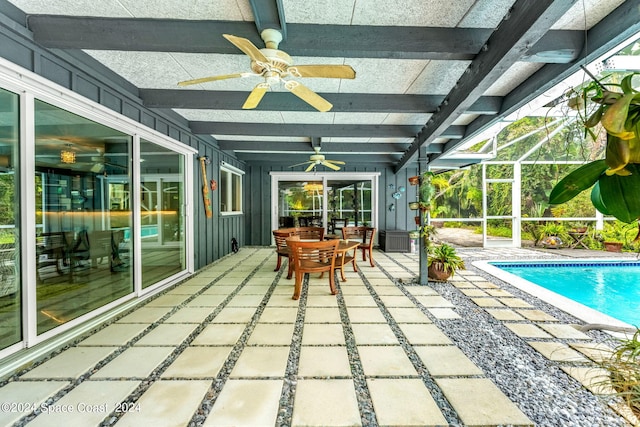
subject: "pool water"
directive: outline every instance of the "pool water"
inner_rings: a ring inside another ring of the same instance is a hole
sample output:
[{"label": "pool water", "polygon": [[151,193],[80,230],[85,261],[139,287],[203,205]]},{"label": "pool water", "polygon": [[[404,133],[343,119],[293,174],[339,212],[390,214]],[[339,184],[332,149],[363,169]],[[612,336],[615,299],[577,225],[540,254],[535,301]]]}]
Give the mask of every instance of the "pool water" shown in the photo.
[{"label": "pool water", "polygon": [[632,325],[640,326],[640,262],[634,261],[627,261],[603,262],[489,262],[494,266],[603,313]]}]

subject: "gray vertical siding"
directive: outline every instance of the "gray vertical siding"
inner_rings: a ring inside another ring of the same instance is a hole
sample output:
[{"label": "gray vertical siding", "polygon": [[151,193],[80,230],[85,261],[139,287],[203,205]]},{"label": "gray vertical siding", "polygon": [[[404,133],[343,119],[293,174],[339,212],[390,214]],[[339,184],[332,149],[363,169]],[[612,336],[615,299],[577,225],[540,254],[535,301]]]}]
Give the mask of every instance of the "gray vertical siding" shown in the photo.
[{"label": "gray vertical siding", "polygon": [[[379,224],[380,229],[391,229],[410,230],[415,229],[414,217],[415,213],[408,209],[408,201],[416,201],[417,187],[409,185],[407,178],[417,174],[417,168],[406,168],[396,175],[392,168],[370,167],[349,167],[348,165],[344,167],[344,172],[380,172],[378,200]],[[271,201],[271,177],[269,173],[273,171],[292,171],[287,165],[246,164],[247,177],[245,184],[245,191],[244,204],[249,208],[245,212],[246,245],[271,245],[271,206],[275,201]],[[393,199],[392,195],[401,185],[407,189],[398,200]],[[395,209],[392,213],[388,208],[391,203],[395,203]],[[395,185],[393,190],[389,188],[389,184]]]},{"label": "gray vertical siding", "polygon": [[186,120],[170,110],[150,110],[143,106],[141,100],[137,95],[137,88],[100,64],[92,58],[80,51],[71,53],[44,49],[33,43],[30,32],[24,27],[26,19],[23,13],[7,3],[0,3],[0,19],[6,22],[13,21],[14,26],[0,25],[0,56],[13,63],[18,65],[131,119],[198,150],[198,155],[193,157],[195,177],[194,199],[195,237],[195,267],[198,269],[231,252],[231,238],[235,237],[242,246],[244,242],[244,215],[221,216],[219,212],[219,196],[217,191],[211,192],[213,218],[206,218],[201,190],[203,184],[197,157],[207,155],[212,161],[207,168],[208,179],[215,179],[219,181],[219,163],[223,160],[243,170],[243,163],[221,151],[214,139],[195,135],[191,133]]}]

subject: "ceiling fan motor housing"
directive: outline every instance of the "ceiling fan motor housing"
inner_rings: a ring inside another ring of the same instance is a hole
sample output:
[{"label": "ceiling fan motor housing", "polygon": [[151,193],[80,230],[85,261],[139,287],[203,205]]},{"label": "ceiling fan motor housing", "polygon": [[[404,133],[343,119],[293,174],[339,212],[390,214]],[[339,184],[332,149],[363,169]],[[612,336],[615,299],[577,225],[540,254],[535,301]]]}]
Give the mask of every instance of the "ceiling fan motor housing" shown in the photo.
[{"label": "ceiling fan motor housing", "polygon": [[[291,57],[286,53],[282,51],[275,49],[264,48],[259,50],[269,61],[269,67],[272,71],[274,69],[278,71],[282,74],[285,73],[287,68],[292,65],[293,61]],[[265,67],[260,63],[255,61],[251,61],[251,68],[256,74],[261,74],[265,71]]]}]

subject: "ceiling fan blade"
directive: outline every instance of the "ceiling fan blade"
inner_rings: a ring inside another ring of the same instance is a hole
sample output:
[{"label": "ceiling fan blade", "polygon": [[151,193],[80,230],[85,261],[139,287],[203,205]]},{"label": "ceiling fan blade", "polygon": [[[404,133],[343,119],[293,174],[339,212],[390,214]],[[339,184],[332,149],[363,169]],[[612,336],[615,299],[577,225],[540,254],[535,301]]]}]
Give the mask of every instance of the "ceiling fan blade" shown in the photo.
[{"label": "ceiling fan blade", "polygon": [[343,161],[335,160],[324,160],[327,162],[331,162],[331,163],[344,165],[347,164]]},{"label": "ceiling fan blade", "polygon": [[233,73],[235,74],[220,75],[201,78],[179,82],[177,86],[184,86],[203,83],[214,81],[237,78],[252,76],[257,75],[252,73]]},{"label": "ceiling fan blade", "polygon": [[305,162],[304,162],[296,164],[289,166],[291,168],[303,165],[310,163],[316,163],[311,161],[307,161]]},{"label": "ceiling fan blade", "polygon": [[284,86],[288,90],[301,99],[318,110],[318,111],[325,112],[329,111],[334,106],[319,95],[300,83],[296,81],[287,81]]},{"label": "ceiling fan blade", "polygon": [[316,165],[315,161],[314,163],[313,161],[305,170],[305,172],[308,172],[312,170]]},{"label": "ceiling fan blade", "polygon": [[327,161],[320,162],[323,164],[323,165],[337,171],[338,170],[340,170],[340,167],[335,165],[334,164]]},{"label": "ceiling fan blade", "polygon": [[260,83],[255,86],[251,93],[249,95],[242,107],[242,109],[253,109],[257,107],[266,92],[269,88],[269,85],[266,83]]},{"label": "ceiling fan blade", "polygon": [[290,67],[287,70],[293,75],[297,77],[307,77],[330,78],[353,79],[356,77],[356,72],[351,66],[347,65],[300,65],[296,66]]},{"label": "ceiling fan blade", "polygon": [[249,40],[245,38],[235,36],[228,34],[223,34],[223,38],[224,37],[252,59],[252,60],[267,63],[269,62],[262,52]]}]

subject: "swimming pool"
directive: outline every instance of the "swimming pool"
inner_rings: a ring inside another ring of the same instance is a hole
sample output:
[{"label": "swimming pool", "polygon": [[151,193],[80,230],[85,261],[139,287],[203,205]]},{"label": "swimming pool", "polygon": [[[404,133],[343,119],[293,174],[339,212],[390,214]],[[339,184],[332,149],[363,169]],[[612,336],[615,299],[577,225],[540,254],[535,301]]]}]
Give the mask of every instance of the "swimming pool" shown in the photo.
[{"label": "swimming pool", "polygon": [[614,318],[630,325],[640,325],[640,262],[633,260],[627,261],[554,261],[502,262],[493,261],[487,262],[483,269],[525,291],[541,298],[590,323],[604,323],[615,324]]}]

